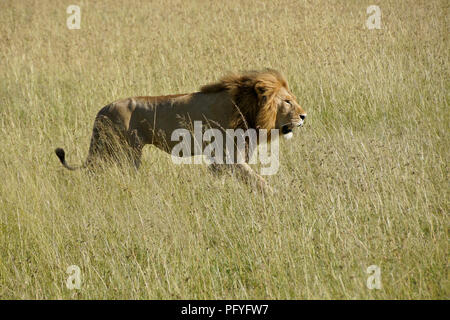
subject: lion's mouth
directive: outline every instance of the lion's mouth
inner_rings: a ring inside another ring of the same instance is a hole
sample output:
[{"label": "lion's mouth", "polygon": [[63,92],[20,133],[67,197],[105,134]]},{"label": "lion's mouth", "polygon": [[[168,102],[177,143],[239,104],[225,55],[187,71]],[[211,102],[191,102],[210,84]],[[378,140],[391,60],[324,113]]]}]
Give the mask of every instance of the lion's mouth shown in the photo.
[{"label": "lion's mouth", "polygon": [[303,121],[301,121],[297,123],[292,123],[283,125],[281,128],[281,132],[283,136],[287,139],[288,139],[292,138],[293,134],[293,132],[292,132],[294,127],[300,127],[303,125]]},{"label": "lion's mouth", "polygon": [[283,125],[281,129],[282,134],[285,135],[289,133],[292,133],[292,127],[289,125]]}]

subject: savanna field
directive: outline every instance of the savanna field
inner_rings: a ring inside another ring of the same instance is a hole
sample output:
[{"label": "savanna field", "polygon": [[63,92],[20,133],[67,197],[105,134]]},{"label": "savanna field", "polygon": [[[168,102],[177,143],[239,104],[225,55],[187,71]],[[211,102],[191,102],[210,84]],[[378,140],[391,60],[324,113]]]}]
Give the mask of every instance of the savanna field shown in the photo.
[{"label": "savanna field", "polygon": [[[309,1],[125,1],[0,1],[0,299],[448,299],[449,161],[449,2],[426,0],[383,1],[349,0]],[[54,153],[55,147],[65,147],[68,163],[80,164],[87,155],[94,117],[102,106],[123,97],[193,92],[231,71],[262,69],[269,66],[283,73],[308,116],[304,127],[294,131],[293,139],[280,141],[280,171],[265,178],[275,190],[273,196],[260,193],[228,174],[217,178],[203,165],[173,165],[170,155],[146,145],[139,172],[112,167],[94,175],[81,171],[70,172],[62,167]],[[73,3],[81,8],[80,30],[68,30],[66,8]],[[381,29],[367,29],[367,6],[374,4],[381,8]],[[367,288],[368,266],[377,265],[381,272],[381,290]],[[67,288],[68,266],[77,265],[81,271],[81,289]]]}]

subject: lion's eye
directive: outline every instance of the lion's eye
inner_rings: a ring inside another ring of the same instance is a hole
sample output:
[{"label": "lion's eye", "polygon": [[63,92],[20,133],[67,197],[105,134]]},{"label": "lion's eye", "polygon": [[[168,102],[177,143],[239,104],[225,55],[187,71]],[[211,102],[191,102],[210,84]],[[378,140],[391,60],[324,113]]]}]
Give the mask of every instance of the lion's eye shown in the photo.
[{"label": "lion's eye", "polygon": [[290,105],[291,105],[291,101],[289,100],[285,100],[285,102],[289,104]]}]

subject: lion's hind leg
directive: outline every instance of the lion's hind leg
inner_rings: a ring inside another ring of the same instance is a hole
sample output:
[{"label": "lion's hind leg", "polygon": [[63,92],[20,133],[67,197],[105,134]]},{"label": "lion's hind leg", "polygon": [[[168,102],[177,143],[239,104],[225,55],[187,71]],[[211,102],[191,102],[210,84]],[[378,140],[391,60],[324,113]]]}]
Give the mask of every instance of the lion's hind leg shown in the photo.
[{"label": "lion's hind leg", "polygon": [[128,144],[128,148],[127,155],[128,159],[131,163],[131,165],[135,167],[137,171],[137,169],[139,169],[141,162],[142,151],[144,144],[138,133],[137,129],[136,129],[129,131],[127,136],[128,138],[127,142]]},{"label": "lion's hind leg", "polygon": [[115,163],[116,164],[121,164],[127,156],[129,147],[125,129],[122,124],[115,123],[108,117],[104,115],[98,115],[95,120],[86,166],[92,168],[102,165]]}]

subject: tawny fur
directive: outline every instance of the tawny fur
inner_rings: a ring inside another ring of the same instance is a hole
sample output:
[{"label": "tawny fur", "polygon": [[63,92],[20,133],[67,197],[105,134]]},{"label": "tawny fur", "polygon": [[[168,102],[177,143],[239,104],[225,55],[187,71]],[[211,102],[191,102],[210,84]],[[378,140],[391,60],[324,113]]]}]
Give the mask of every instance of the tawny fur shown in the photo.
[{"label": "tawny fur", "polygon": [[[124,159],[128,160],[137,168],[139,168],[143,145],[152,144],[165,151],[170,153],[173,147],[179,141],[171,141],[171,135],[174,130],[182,128],[192,130],[194,121],[201,121],[209,127],[222,130],[239,128],[246,129],[252,128],[257,130],[262,129],[279,129],[285,123],[295,123],[304,112],[295,100],[295,96],[289,91],[287,81],[278,71],[267,69],[259,72],[255,71],[225,76],[218,82],[201,87],[201,92],[153,97],[136,97],[119,100],[104,107],[97,114],[94,125],[89,152],[86,162],[81,167],[94,167],[99,161],[110,160],[120,162]],[[264,179],[260,177],[246,164],[240,165],[236,164],[232,166],[242,172],[244,176],[251,177],[257,180],[259,185],[265,185]],[[59,147],[55,151],[62,164],[70,170],[78,169],[67,164],[65,160],[65,151]],[[285,104],[286,99],[290,100],[289,109]]]}]

